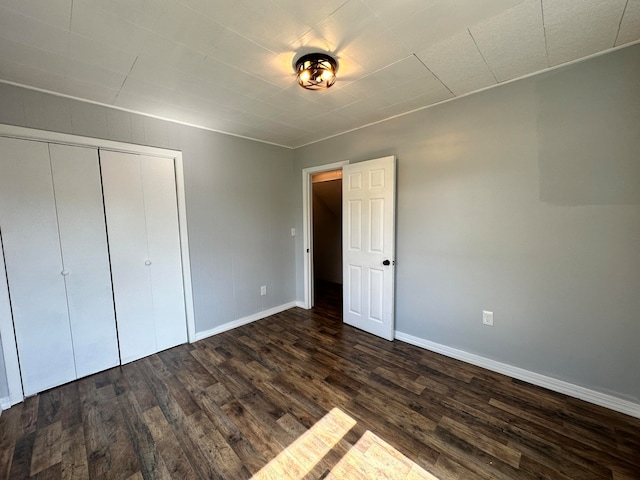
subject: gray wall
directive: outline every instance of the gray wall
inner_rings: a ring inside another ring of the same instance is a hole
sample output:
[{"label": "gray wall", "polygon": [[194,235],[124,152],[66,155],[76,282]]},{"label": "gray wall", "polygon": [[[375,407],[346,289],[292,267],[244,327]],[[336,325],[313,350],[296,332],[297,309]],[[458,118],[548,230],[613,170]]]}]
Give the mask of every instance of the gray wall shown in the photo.
[{"label": "gray wall", "polygon": [[314,278],[342,285],[342,180],[332,180],[312,184],[313,194],[313,246]]},{"label": "gray wall", "polygon": [[[294,240],[289,233],[294,222],[292,197],[293,187],[293,150],[190,127],[7,85],[0,83],[0,123],[8,124],[137,144],[181,150],[183,155],[196,330],[201,333],[222,324],[295,300]],[[268,296],[260,296],[260,285],[268,285]]]},{"label": "gray wall", "polygon": [[[396,324],[399,331],[636,402],[640,396],[640,187],[640,46],[634,46],[545,74],[505,85],[296,150],[296,180],[303,168],[342,160],[359,161],[397,154],[397,261]],[[302,299],[302,246],[299,238],[296,246],[297,298]],[[301,185],[297,186],[295,199],[297,228],[302,226]],[[494,311],[494,328],[481,325],[482,309]],[[326,151],[338,153],[327,159]]]}]

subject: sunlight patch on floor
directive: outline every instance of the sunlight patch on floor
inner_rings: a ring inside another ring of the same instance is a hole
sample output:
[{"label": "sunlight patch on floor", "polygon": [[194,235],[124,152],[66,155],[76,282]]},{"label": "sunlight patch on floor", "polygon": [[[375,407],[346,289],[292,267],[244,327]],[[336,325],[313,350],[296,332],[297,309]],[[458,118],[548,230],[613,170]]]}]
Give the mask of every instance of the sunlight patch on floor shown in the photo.
[{"label": "sunlight patch on floor", "polygon": [[[321,460],[332,450],[357,422],[339,408],[334,408],[313,426],[251,478],[254,480],[288,480],[301,479],[308,475]],[[427,472],[372,432],[366,431],[358,441],[338,462],[324,478],[328,480],[357,480],[361,479],[392,480],[438,480],[438,478]]]},{"label": "sunlight patch on floor", "polygon": [[386,479],[391,480],[439,480],[423,469],[372,432],[367,431],[359,440],[330,472],[326,480]]},{"label": "sunlight patch on floor", "polygon": [[306,432],[251,478],[255,480],[285,480],[302,478],[313,469],[357,422],[337,408],[334,408]]}]

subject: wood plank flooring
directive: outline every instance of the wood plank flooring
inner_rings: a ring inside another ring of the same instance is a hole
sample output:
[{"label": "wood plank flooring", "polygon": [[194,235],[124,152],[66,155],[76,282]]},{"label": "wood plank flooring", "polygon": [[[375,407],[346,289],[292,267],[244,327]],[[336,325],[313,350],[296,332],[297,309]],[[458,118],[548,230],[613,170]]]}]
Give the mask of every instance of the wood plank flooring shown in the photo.
[{"label": "wood plank flooring", "polygon": [[635,419],[405,344],[378,339],[342,324],[336,298],[310,311],[294,309],[190,345],[186,345],[44,392],[4,412],[0,418],[0,478],[79,479],[276,479],[310,478],[341,479],[498,479],[621,480],[640,479],[640,420]]}]

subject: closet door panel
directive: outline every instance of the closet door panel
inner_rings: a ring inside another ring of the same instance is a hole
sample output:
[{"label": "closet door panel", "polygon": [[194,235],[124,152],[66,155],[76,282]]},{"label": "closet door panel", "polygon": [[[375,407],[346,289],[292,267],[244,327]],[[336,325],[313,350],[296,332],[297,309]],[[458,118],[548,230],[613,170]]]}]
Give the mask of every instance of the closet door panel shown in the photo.
[{"label": "closet door panel", "polygon": [[6,258],[6,266],[24,391],[24,395],[30,395],[75,379],[76,377],[64,282],[48,146],[44,143],[0,137],[0,221]]},{"label": "closet door panel", "polygon": [[100,161],[102,173],[104,200],[112,274],[119,342],[122,364],[156,353],[156,348],[153,302],[152,298],[145,218],[145,210],[141,179],[141,168],[139,156],[117,152],[100,151]]},{"label": "closet door panel", "polygon": [[98,156],[97,149],[50,144],[50,154],[58,218],[58,224],[64,269],[66,273],[65,280],[77,375],[82,377],[119,365],[119,358],[106,232]]},{"label": "closet door panel", "polygon": [[187,336],[181,256],[175,178],[175,171],[173,159],[150,157],[141,157],[142,182],[145,202],[145,212],[149,253],[151,278],[155,318],[156,338],[158,351],[187,342]]}]

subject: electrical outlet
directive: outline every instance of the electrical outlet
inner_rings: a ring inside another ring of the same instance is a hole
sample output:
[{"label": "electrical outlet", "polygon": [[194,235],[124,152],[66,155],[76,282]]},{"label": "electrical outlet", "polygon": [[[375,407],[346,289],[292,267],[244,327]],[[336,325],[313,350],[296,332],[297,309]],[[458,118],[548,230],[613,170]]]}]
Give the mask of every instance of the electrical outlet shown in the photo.
[{"label": "electrical outlet", "polygon": [[489,311],[483,310],[482,315],[482,323],[485,325],[489,326],[493,326],[493,312]]},{"label": "electrical outlet", "polygon": [[265,296],[267,293],[267,287],[264,285],[260,287],[260,290],[261,296]]},{"label": "electrical outlet", "polygon": [[296,230],[295,228],[291,228],[291,236],[294,237],[296,236]]}]

